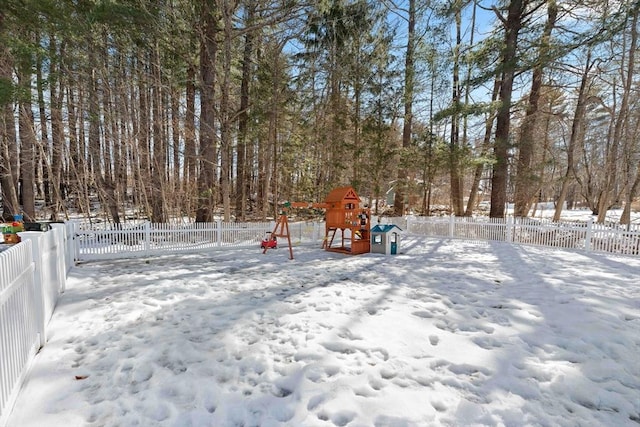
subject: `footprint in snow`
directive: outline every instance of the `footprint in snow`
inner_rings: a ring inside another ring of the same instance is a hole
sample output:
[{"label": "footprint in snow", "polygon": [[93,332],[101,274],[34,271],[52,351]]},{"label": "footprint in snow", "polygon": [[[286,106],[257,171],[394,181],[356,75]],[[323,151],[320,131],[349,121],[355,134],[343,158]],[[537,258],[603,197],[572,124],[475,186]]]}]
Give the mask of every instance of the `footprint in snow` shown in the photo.
[{"label": "footprint in snow", "polygon": [[386,386],[385,381],[383,381],[380,379],[376,378],[372,378],[369,382],[370,387],[374,390],[379,391]]},{"label": "footprint in snow", "polygon": [[472,338],[473,342],[480,347],[486,350],[493,350],[491,349],[502,347],[502,342],[491,337],[485,336],[477,337]]},{"label": "footprint in snow", "polygon": [[416,311],[411,314],[413,315],[422,318],[433,318],[433,314],[429,313],[431,312],[423,311]]},{"label": "footprint in snow", "polygon": [[349,411],[339,411],[331,416],[330,419],[336,426],[340,427],[345,426],[351,422],[356,416],[355,412]]}]

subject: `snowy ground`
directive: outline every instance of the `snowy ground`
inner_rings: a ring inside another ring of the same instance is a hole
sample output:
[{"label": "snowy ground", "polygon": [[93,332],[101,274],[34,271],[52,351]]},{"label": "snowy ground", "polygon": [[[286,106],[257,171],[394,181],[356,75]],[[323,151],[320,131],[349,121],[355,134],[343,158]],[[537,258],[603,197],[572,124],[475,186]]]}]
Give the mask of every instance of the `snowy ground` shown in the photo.
[{"label": "snowy ground", "polygon": [[506,245],[409,237],[401,242],[402,254],[392,257],[370,254],[351,257],[307,247],[295,247],[293,262],[283,248],[264,254],[257,248],[148,259],[89,263],[72,269],[69,287],[51,320],[49,341],[38,356],[9,422],[9,427],[76,426],[397,426],[640,426],[640,259],[627,258]]}]

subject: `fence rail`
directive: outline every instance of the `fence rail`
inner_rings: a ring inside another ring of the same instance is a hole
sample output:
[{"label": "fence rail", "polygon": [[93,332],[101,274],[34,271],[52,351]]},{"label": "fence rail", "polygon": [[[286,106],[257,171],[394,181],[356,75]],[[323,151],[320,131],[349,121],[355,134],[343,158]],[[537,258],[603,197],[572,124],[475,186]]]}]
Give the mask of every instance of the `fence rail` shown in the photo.
[{"label": "fence rail", "polygon": [[[518,244],[582,250],[593,252],[629,255],[640,255],[640,225],[629,226],[597,224],[592,221],[584,222],[553,222],[549,220],[526,218],[476,218],[452,217],[410,217],[386,218],[385,222],[392,222],[409,233],[426,236],[458,238],[472,240],[501,241]],[[71,234],[75,240],[74,251],[76,261],[85,261],[133,257],[144,257],[172,253],[231,247],[258,247],[259,243],[275,226],[275,222],[241,223],[227,223],[220,221],[212,223],[202,223],[177,225],[142,223],[127,228],[91,227],[69,222]],[[321,244],[324,234],[324,222],[291,222],[289,226],[292,244]]]},{"label": "fence rail", "polygon": [[[134,257],[145,257],[162,254],[234,247],[259,247],[259,243],[274,229],[275,222],[231,223],[218,221],[213,223],[171,224],[160,224],[145,222],[128,228],[80,225],[76,223],[72,225],[76,242],[75,253],[75,261],[82,261]],[[293,222],[288,225],[293,244],[320,242],[324,236],[324,225],[316,222]]]},{"label": "fence rail", "polygon": [[607,253],[627,255],[640,255],[640,225],[598,224],[592,221],[582,222],[553,222],[549,220],[544,220],[528,218],[480,218],[452,217],[408,217],[405,221],[406,232],[427,236],[457,238],[472,240],[502,241],[519,244],[570,249],[577,249],[589,252]]}]

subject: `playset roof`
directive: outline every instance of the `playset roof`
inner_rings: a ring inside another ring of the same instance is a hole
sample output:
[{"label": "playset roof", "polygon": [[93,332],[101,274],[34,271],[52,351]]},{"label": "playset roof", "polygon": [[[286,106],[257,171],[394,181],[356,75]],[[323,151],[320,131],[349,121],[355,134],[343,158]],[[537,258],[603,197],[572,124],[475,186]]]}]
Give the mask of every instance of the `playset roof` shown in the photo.
[{"label": "playset roof", "polygon": [[355,191],[352,187],[349,186],[345,187],[341,187],[333,189],[327,196],[324,203],[332,203],[341,202],[346,200],[359,203],[360,199]]}]

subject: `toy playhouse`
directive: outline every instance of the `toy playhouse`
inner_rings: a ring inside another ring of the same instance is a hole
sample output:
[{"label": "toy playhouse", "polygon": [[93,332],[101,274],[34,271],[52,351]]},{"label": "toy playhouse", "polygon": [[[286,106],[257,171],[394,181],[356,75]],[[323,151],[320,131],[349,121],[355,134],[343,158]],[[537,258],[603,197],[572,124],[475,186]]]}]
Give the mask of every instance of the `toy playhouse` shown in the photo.
[{"label": "toy playhouse", "polygon": [[371,228],[371,252],[392,255],[397,254],[400,240],[400,232],[403,230],[393,224],[379,224]]}]

